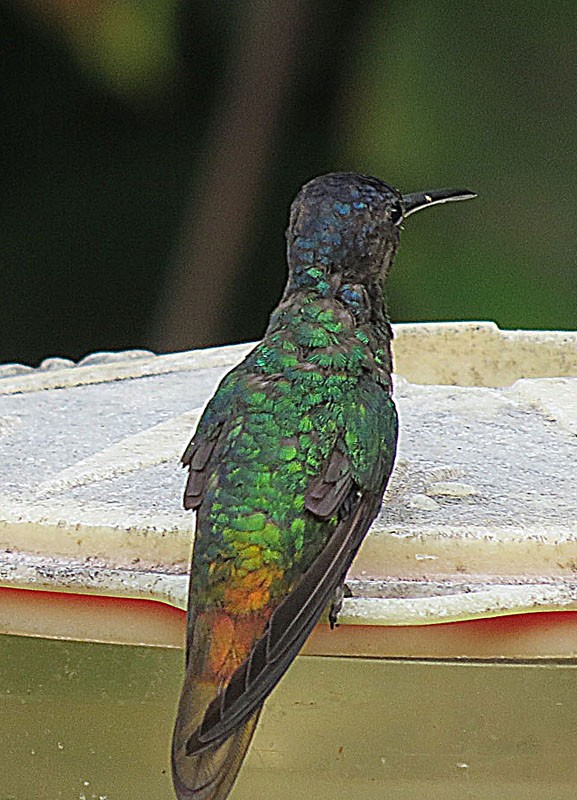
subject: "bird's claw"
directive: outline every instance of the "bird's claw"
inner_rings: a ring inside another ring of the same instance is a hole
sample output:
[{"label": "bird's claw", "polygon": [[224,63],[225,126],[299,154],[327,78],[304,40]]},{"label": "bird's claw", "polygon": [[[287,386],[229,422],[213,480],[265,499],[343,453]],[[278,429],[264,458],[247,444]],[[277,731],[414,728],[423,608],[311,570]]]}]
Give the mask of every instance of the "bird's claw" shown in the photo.
[{"label": "bird's claw", "polygon": [[331,631],[338,625],[338,617],[342,609],[344,598],[353,596],[349,586],[345,583],[343,583],[338,585],[335,590],[329,611],[328,618]]}]

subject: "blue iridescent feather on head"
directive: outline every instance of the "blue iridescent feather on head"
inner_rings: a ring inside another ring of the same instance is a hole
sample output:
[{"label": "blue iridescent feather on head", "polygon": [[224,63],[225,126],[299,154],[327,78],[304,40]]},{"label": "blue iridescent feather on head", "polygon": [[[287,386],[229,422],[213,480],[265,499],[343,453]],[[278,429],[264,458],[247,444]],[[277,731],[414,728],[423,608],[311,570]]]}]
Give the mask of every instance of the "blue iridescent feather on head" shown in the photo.
[{"label": "blue iridescent feather on head", "polygon": [[292,204],[287,239],[287,257],[289,268],[289,290],[315,286],[323,296],[347,283],[356,284],[381,272],[383,280],[396,250],[399,239],[399,224],[403,216],[403,203],[401,193],[378,179],[351,173],[331,173],[314,179],[303,186]]}]

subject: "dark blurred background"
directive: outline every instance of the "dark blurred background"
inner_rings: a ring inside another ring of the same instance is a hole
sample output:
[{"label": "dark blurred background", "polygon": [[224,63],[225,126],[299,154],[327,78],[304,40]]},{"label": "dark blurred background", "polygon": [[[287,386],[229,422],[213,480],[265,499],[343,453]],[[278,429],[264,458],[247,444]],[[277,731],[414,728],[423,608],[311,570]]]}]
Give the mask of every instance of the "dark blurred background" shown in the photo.
[{"label": "dark blurred background", "polygon": [[390,284],[390,309],[393,320],[492,319],[504,328],[577,328],[577,203],[575,153],[577,137],[576,4],[571,2],[426,0],[265,0],[250,2],[197,0],[0,0],[0,299],[0,360],[36,364],[47,355],[81,356],[93,350],[144,347],[165,351],[259,338],[285,281],[284,238],[288,207],[301,182],[330,170],[353,170],[377,175],[405,191],[451,186],[468,187],[480,193],[477,201],[432,210],[410,220]]}]

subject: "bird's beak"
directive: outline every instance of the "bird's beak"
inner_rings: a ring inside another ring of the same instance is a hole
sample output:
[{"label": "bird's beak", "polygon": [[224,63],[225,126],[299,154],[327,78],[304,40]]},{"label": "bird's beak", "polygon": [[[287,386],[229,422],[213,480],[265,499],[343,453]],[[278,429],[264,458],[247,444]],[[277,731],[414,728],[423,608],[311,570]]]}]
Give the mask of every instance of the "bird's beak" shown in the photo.
[{"label": "bird's beak", "polygon": [[443,189],[427,192],[421,192],[403,195],[403,203],[404,209],[403,220],[415,212],[427,207],[438,204],[449,202],[471,199],[477,196],[474,192],[464,189]]}]

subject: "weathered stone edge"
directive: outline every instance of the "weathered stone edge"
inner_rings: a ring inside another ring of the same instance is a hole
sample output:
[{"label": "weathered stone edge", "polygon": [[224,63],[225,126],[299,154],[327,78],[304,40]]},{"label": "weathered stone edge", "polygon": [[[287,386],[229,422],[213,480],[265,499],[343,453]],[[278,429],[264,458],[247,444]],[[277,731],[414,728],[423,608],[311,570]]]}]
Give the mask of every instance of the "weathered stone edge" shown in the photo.
[{"label": "weathered stone edge", "polygon": [[[48,369],[32,369],[20,364],[26,373],[0,377],[0,395],[34,392],[41,390],[70,387],[164,374],[175,371],[185,371],[215,367],[226,367],[235,365],[255,346],[254,342],[160,355],[146,356],[137,351],[138,357],[130,356],[131,351],[126,351],[126,360],[122,360],[123,353],[101,354],[111,359],[109,363],[90,363],[91,356],[87,357],[88,364]],[[404,323],[393,325],[397,349],[402,348],[402,342],[418,337],[420,341],[432,342],[438,337],[469,335],[476,332],[489,338],[499,340],[505,345],[549,345],[559,352],[560,359],[569,363],[569,367],[565,366],[563,374],[574,366],[577,375],[577,332],[567,331],[552,331],[500,330],[494,322],[455,321],[455,322]],[[395,354],[397,360],[402,362],[402,352]]]},{"label": "weathered stone edge", "polygon": [[[367,625],[388,626],[433,624],[540,611],[577,610],[577,583],[558,581],[545,584],[513,585],[504,583],[471,590],[448,592],[434,596],[376,598],[372,597],[354,597],[345,600],[338,622],[345,625]],[[184,575],[165,575],[69,563],[65,565],[53,559],[47,560],[32,556],[9,554],[0,559],[0,582],[6,587],[103,595],[125,598],[137,598],[161,601],[181,609],[186,609],[188,577]],[[395,581],[389,581],[389,591],[394,590]]]}]

